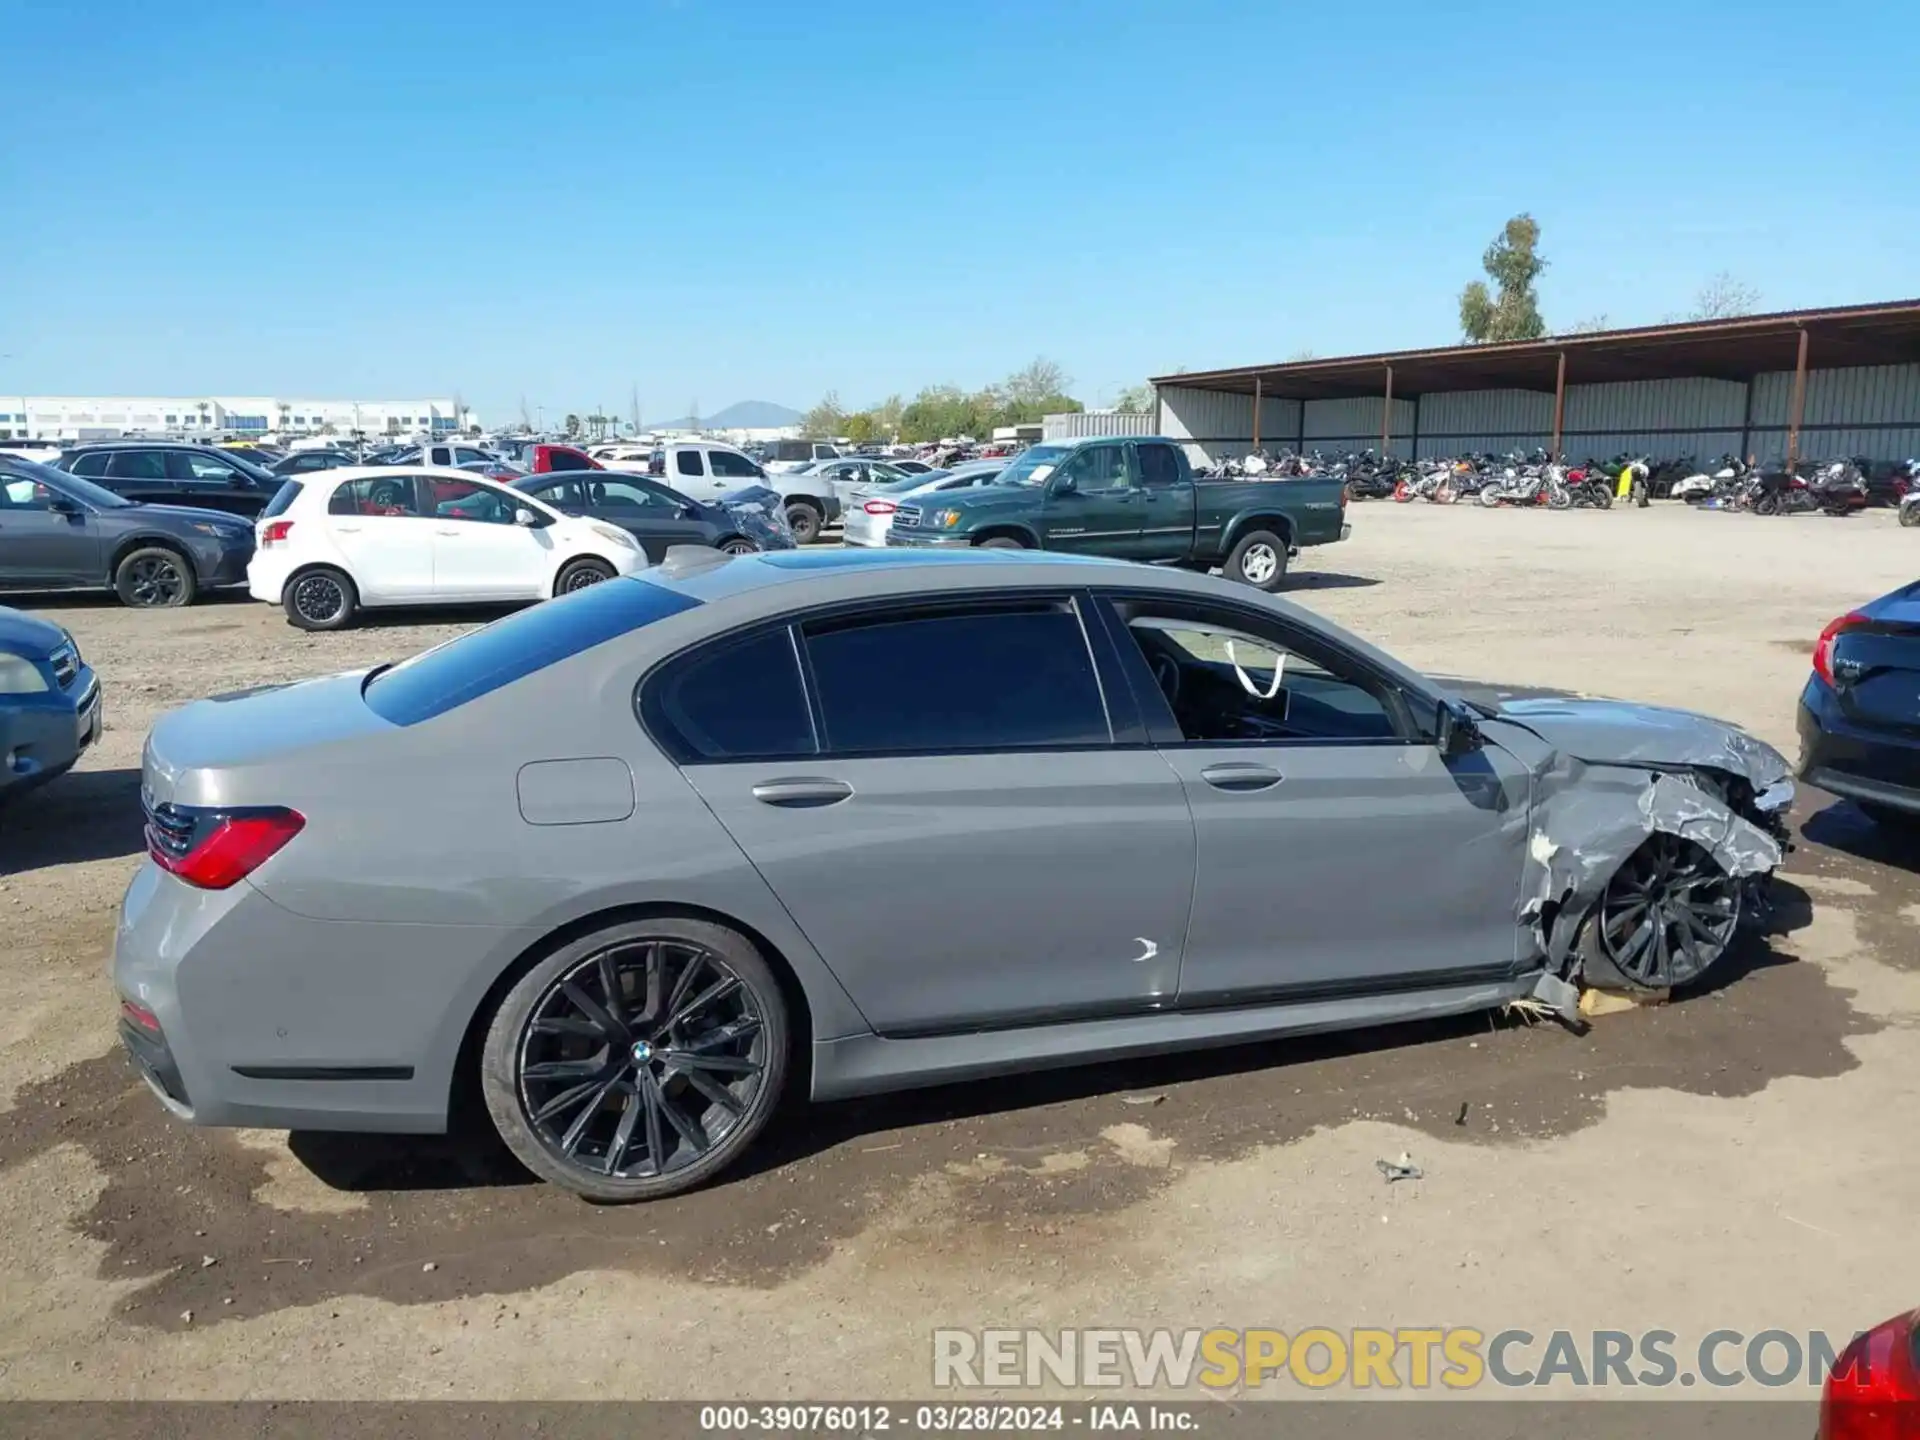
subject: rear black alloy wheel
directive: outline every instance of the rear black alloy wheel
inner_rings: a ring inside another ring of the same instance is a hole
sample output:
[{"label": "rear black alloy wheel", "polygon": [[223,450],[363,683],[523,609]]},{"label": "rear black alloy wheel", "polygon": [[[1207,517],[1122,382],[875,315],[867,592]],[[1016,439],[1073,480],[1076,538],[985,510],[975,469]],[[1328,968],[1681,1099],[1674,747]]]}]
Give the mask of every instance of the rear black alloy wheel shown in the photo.
[{"label": "rear black alloy wheel", "polygon": [[115,573],[115,590],[123,604],[133,608],[173,608],[192,604],[197,586],[191,565],[175,550],[158,546],[151,546],[133,551],[122,559]]},{"label": "rear black alloy wheel", "polygon": [[1603,986],[1618,983],[1629,989],[1657,990],[1694,981],[1725,953],[1739,921],[1742,882],[1726,873],[1705,849],[1690,840],[1661,832],[1650,837],[1614,874],[1587,925],[1586,969],[1588,979]]},{"label": "rear black alloy wheel", "polygon": [[593,1200],[657,1199],[695,1187],[732,1162],[765,1124],[784,1082],[787,1036],[784,1003],[771,971],[745,939],[719,927],[691,921],[655,921],[623,926],[568,947],[528,974],[504,1002],[489,1033],[483,1065],[483,1090],[501,1136],[523,1162],[545,1179]]},{"label": "rear black alloy wheel", "polygon": [[285,591],[284,604],[289,621],[296,627],[311,631],[340,630],[351,622],[357,605],[357,595],[350,579],[340,572],[330,569],[316,569],[296,576]]}]

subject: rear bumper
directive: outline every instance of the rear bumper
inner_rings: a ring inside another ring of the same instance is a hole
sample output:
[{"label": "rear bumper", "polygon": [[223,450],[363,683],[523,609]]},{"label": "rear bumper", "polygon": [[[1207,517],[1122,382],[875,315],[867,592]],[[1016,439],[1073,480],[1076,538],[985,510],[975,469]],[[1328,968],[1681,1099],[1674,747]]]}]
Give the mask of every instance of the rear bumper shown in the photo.
[{"label": "rear bumper", "polygon": [[935,532],[916,529],[905,530],[890,529],[884,543],[890,547],[915,548],[967,548],[972,544],[971,537],[965,534]]},{"label": "rear bumper", "polygon": [[1831,688],[1814,676],[1804,689],[1796,720],[1800,745],[1798,776],[1807,783],[1843,797],[1909,813],[1920,814],[1920,737],[1863,726],[1847,718]]},{"label": "rear bumper", "polygon": [[281,604],[285,582],[294,566],[291,555],[277,549],[272,551],[255,551],[245,568],[245,580],[252,598],[271,604]]}]

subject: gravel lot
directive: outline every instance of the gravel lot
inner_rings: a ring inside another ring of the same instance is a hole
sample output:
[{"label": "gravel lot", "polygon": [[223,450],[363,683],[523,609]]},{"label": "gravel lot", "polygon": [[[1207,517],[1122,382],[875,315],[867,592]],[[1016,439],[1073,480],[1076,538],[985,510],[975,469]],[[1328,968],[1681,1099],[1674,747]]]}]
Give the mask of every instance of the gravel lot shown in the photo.
[{"label": "gravel lot", "polygon": [[[157,714],[202,695],[400,657],[487,616],[417,617],[309,637],[245,598],[144,615],[88,598],[15,600],[72,628],[105,687],[108,731],[81,770],[0,817],[0,1397],[828,1397],[926,1393],[934,1325],[1472,1325],[1495,1328],[1850,1331],[1920,1302],[1911,1123],[1920,1095],[1920,889],[1913,856],[1892,850],[1846,806],[1803,794],[1780,933],[1722,965],[1708,994],[1603,1021],[1587,1039],[1487,1019],[1265,1046],[794,1112],[751,1172],[704,1194],[628,1210],[586,1207],[524,1180],[493,1154],[435,1142],[195,1131],[167,1122],[112,1048],[112,994],[103,977],[118,899],[137,862],[139,745]],[[1307,555],[1292,596],[1439,674],[1672,702],[1731,717],[1791,752],[1793,707],[1815,633],[1835,613],[1912,578],[1917,545],[1887,514],[1766,520],[1683,510],[1539,513],[1356,505],[1352,541]],[[1427,1178],[1386,1188],[1373,1161],[1407,1150]]]}]

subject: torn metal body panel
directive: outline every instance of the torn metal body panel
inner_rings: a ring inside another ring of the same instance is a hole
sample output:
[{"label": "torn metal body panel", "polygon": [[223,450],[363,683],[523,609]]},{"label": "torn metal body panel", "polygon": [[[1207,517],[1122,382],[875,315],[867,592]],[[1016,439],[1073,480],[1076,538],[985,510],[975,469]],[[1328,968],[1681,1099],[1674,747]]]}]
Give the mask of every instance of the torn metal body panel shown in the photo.
[{"label": "torn metal body panel", "polygon": [[1525,863],[1519,916],[1550,969],[1571,979],[1582,979],[1576,945],[1582,930],[1624,863],[1654,835],[1672,835],[1701,848],[1725,875],[1743,882],[1747,914],[1763,908],[1764,888],[1789,846],[1783,816],[1794,795],[1788,762],[1778,751],[1738,728],[1702,715],[1654,706],[1570,699],[1512,701],[1482,725],[1484,736],[1529,763],[1533,771],[1532,834]]}]

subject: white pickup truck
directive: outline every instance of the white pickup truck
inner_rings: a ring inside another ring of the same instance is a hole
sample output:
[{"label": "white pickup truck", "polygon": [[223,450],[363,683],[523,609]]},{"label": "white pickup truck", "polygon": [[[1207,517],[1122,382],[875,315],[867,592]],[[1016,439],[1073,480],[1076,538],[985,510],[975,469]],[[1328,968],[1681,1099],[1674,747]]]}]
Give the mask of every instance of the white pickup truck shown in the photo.
[{"label": "white pickup truck", "polygon": [[710,502],[729,492],[756,485],[772,489],[781,494],[787,519],[797,544],[816,542],[827,524],[839,521],[842,505],[827,476],[770,473],[734,447],[710,442],[670,442],[656,449],[648,468],[661,482],[693,499]]}]

